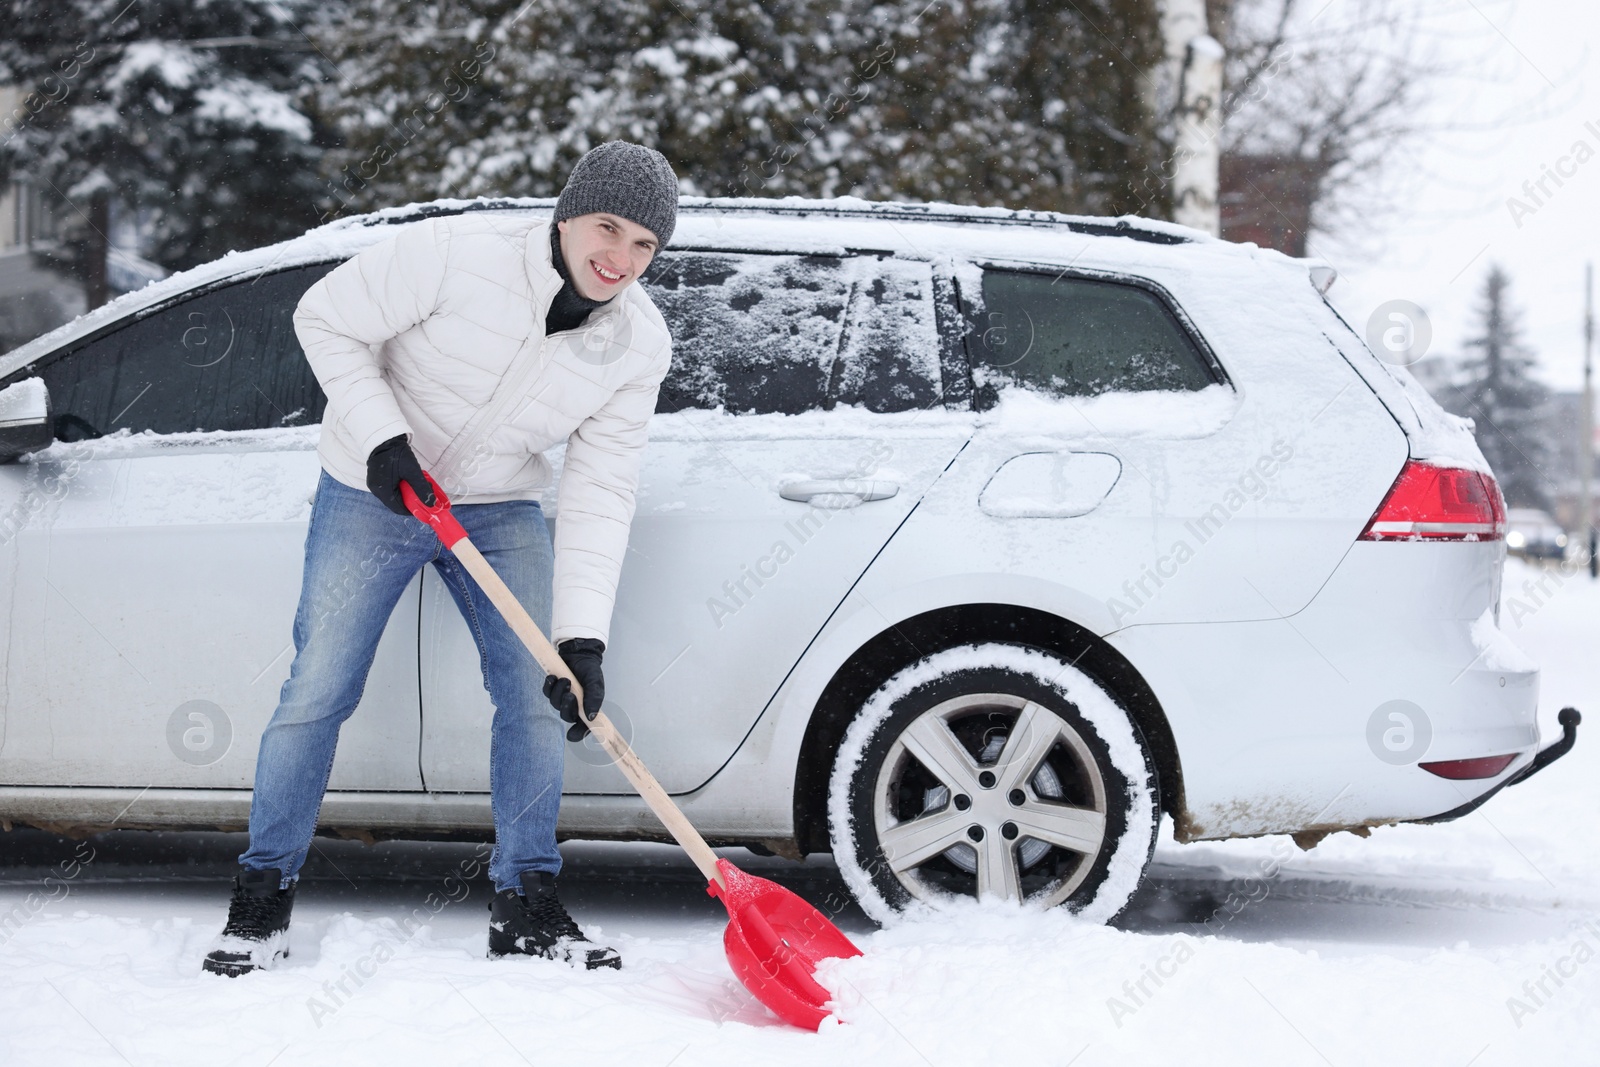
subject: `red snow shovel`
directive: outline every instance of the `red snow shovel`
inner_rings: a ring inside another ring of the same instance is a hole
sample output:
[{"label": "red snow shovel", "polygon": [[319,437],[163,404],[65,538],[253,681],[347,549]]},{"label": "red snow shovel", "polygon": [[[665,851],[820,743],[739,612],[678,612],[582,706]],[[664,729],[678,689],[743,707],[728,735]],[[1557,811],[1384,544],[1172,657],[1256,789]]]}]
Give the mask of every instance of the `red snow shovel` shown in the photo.
[{"label": "red snow shovel", "polygon": [[[670,833],[686,851],[708,881],[708,893],[721,899],[730,915],[724,941],[731,968],[748,990],[780,1018],[799,1027],[816,1030],[827,1015],[828,992],[814,980],[815,967],[822,959],[855,957],[862,952],[817,910],[790,891],[769,880],[747,874],[714,853],[602,712],[585,723]],[[437,503],[426,507],[408,483],[401,482],[401,496],[414,516],[432,528],[478,583],[545,672],[569,679],[574,696],[582,706],[582,689],[543,633],[474,545],[451,511],[450,502],[429,475]]]}]

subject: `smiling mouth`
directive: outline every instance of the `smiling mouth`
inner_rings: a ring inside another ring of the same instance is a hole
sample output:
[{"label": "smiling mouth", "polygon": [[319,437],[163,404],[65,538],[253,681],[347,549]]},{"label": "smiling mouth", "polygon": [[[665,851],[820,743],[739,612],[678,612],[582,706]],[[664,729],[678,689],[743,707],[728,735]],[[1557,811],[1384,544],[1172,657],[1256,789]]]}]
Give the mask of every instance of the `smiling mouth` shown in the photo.
[{"label": "smiling mouth", "polygon": [[591,261],[591,266],[594,273],[599,280],[608,285],[615,285],[623,279],[624,275],[622,274],[610,271],[602,267],[597,263]]}]

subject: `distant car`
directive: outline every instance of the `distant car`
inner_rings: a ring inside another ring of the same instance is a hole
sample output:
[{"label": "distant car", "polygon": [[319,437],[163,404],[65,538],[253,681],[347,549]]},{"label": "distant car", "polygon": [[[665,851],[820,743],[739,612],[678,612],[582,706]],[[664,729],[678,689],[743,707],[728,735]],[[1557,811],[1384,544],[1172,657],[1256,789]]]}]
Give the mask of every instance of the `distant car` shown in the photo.
[{"label": "distant car", "polygon": [[[1500,493],[1469,433],[1401,371],[1377,359],[1323,298],[1328,268],[1161,223],[929,205],[685,199],[676,235],[642,282],[672,328],[676,348],[650,436],[607,657],[607,709],[708,840],[795,856],[831,851],[868,912],[883,918],[914,900],[973,894],[1064,905],[1095,921],[1114,917],[1140,883],[1164,811],[1181,842],[1289,832],[1307,846],[1330,831],[1458,817],[1568,748],[1575,729],[1540,751],[1536,669],[1496,627],[1505,520]],[[549,215],[550,199],[426,204],[338,221],[283,244],[226,257],[130,294],[0,358],[0,454],[25,460],[0,466],[1,819],[78,833],[110,828],[244,828],[259,738],[287,675],[324,398],[291,328],[299,297],[334,266],[413,220],[454,211]],[[420,573],[390,619],[358,711],[344,727],[320,826],[341,836],[487,836],[490,708],[471,635],[432,568]],[[662,840],[664,831],[595,744],[568,747],[561,835]]]},{"label": "distant car", "polygon": [[1512,508],[1507,511],[1508,528],[1506,534],[1507,549],[1510,554],[1533,560],[1561,560],[1565,558],[1569,539],[1565,531],[1548,513],[1538,509]]}]

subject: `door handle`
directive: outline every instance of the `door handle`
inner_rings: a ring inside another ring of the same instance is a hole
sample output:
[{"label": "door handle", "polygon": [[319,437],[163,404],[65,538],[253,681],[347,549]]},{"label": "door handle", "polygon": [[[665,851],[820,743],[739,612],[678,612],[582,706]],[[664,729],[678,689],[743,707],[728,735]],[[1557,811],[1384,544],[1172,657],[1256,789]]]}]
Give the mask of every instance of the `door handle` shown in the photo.
[{"label": "door handle", "polygon": [[847,496],[856,498],[857,502],[877,501],[894,497],[900,488],[896,483],[878,480],[848,479],[808,479],[781,484],[779,490],[780,496],[787,500],[809,503],[816,496]]}]

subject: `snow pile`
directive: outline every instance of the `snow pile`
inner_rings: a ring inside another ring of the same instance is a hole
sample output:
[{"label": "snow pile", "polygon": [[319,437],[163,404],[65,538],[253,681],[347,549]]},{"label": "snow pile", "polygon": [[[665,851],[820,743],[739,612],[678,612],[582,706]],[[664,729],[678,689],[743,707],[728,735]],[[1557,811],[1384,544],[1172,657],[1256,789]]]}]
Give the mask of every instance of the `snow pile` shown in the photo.
[{"label": "snow pile", "polygon": [[[1590,1062],[1600,1031],[1600,863],[1600,744],[1586,734],[1572,755],[1454,824],[1376,828],[1368,840],[1338,834],[1304,854],[1281,838],[1181,846],[1162,839],[1146,890],[1117,930],[1055,912],[969,905],[875,931],[840,917],[865,956],[824,964],[819,978],[836,995],[837,1017],[813,1035],[777,1025],[731,977],[721,947],[722,922],[681,855],[663,846],[568,845],[567,899],[581,922],[624,954],[625,970],[582,973],[544,960],[485,960],[486,914],[480,897],[468,902],[365,878],[348,859],[360,845],[321,843],[358,882],[302,886],[288,959],[273,971],[231,981],[200,974],[200,960],[225,919],[223,881],[164,876],[142,886],[126,869],[80,876],[0,866],[0,1063],[100,1065],[547,1063],[718,1065],[1045,1063],[1088,1067],[1165,1062],[1276,1067],[1404,1063],[1450,1067]],[[1555,583],[1505,630],[1543,665],[1541,727],[1552,738],[1560,706],[1600,709],[1600,585],[1574,573]],[[821,857],[798,867],[728,849],[730,859],[754,873],[800,880],[813,902],[838,912],[817,885],[841,887]],[[1549,572],[1513,560],[1506,570],[1507,599]],[[448,863],[415,863],[445,886]]]},{"label": "snow pile", "polygon": [[[685,936],[646,939],[602,931],[625,954],[625,970],[583,973],[543,960],[484,960],[481,916],[446,913],[412,929],[406,918],[300,920],[294,955],[272,972],[229,981],[196,973],[214,925],[185,919],[122,919],[80,911],[31,922],[3,946],[6,1019],[0,1050],[7,1063],[303,1064],[509,1062],[669,1064],[868,1062],[882,1064],[1053,1062],[1098,1065],[1153,1062],[1176,1047],[1194,1064],[1468,1064],[1564,1063],[1597,1034],[1588,1009],[1600,992],[1600,966],[1573,961],[1600,946],[1600,927],[1582,925],[1516,946],[1455,944],[1420,951],[1358,946],[1259,943],[1231,932],[1131,933],[1016,907],[969,907],[856,938],[866,955],[822,965],[818,977],[836,996],[837,1015],[815,1035],[776,1025],[729,975],[717,933],[709,923]],[[1570,971],[1558,985],[1546,975]]]},{"label": "snow pile", "polygon": [[1090,438],[1156,436],[1166,439],[1202,438],[1218,431],[1239,407],[1240,396],[1227,386],[1213,385],[1197,391],[1113,392],[1091,397],[1053,397],[1034,390],[1012,386],[1001,389],[998,405],[980,417],[981,424],[1011,433]]},{"label": "snow pile", "polygon": [[291,451],[315,451],[320,433],[320,425],[310,425],[246,431],[207,431],[161,434],[150,431],[135,433],[125,428],[88,441],[74,442],[57,441],[45,449],[21,457],[21,463],[55,462],[64,463],[76,459],[128,457],[161,453],[183,454],[192,452],[198,446],[246,454]]},{"label": "snow pile", "polygon": [[878,414],[858,405],[841,405],[831,411],[817,410],[795,414],[769,413],[750,415],[734,415],[721,408],[710,410],[688,410],[653,415],[649,424],[649,440],[687,442],[748,440],[834,440],[856,438],[866,441],[887,438],[934,436],[972,431],[976,417],[970,412],[950,411],[936,406],[923,410]]}]

